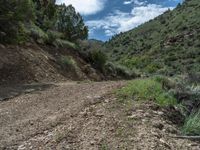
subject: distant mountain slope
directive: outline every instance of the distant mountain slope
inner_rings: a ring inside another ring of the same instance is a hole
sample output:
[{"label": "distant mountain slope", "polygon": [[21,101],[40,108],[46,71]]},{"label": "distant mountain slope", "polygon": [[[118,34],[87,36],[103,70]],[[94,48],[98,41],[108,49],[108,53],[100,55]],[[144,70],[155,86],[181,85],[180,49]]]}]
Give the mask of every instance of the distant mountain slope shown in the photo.
[{"label": "distant mountain slope", "polygon": [[172,11],[169,10],[162,15],[142,25],[137,28],[127,32],[119,34],[111,39],[110,41],[105,44],[112,59],[132,69],[138,69],[144,72],[149,73],[159,73],[167,75],[171,75],[184,73],[189,72],[200,72],[200,5],[199,0],[186,0],[182,5],[178,5],[177,8]]}]

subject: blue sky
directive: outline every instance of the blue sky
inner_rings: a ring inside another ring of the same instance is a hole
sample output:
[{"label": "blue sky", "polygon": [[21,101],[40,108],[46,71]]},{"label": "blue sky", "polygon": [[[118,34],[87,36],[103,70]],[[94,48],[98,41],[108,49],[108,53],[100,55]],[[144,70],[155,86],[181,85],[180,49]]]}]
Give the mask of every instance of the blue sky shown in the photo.
[{"label": "blue sky", "polygon": [[154,18],[159,15],[166,11],[166,10],[175,8],[178,3],[182,2],[182,0],[57,0],[58,4],[64,3],[67,5],[71,4],[75,7],[77,11],[81,13],[84,18],[86,24],[89,28],[89,39],[96,39],[100,40],[105,41],[112,37],[113,35],[130,30],[147,21]]}]

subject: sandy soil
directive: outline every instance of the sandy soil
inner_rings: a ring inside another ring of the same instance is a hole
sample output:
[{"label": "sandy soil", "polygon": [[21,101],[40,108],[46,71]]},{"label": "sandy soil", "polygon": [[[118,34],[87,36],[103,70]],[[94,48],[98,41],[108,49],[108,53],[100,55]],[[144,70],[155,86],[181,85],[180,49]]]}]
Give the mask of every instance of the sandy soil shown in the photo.
[{"label": "sandy soil", "polygon": [[142,103],[136,101],[128,105],[122,105],[113,93],[114,89],[120,88],[127,83],[123,81],[116,82],[98,82],[78,83],[76,82],[62,83],[51,86],[42,90],[36,90],[30,93],[22,93],[16,97],[0,102],[0,149],[4,150],[27,150],[31,149],[38,150],[108,150],[126,150],[163,150],[167,149],[178,150],[200,150],[200,143],[197,141],[193,141],[182,139],[177,139],[170,137],[179,134],[178,127],[165,117],[166,110],[163,109],[151,102]]}]

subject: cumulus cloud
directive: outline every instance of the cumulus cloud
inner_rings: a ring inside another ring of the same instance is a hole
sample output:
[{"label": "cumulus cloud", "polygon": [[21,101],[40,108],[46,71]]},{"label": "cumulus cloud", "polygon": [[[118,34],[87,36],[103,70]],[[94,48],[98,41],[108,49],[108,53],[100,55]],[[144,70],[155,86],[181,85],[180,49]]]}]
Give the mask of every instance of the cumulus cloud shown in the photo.
[{"label": "cumulus cloud", "polygon": [[[111,36],[121,32],[127,31],[136,27],[139,25],[143,24],[143,23],[148,21],[156,17],[164,12],[169,9],[168,7],[163,7],[160,5],[153,4],[149,4],[145,6],[139,6],[135,7],[128,13],[117,10],[113,13],[100,20],[91,20],[86,22],[86,23],[92,31],[95,31],[97,29],[103,29],[105,33],[107,36]],[[169,8],[171,9],[173,9],[173,8]]]},{"label": "cumulus cloud", "polygon": [[68,5],[72,4],[78,12],[82,14],[83,15],[88,15],[95,14],[100,11],[103,10],[106,0],[57,0],[57,2],[55,3],[60,4],[66,3],[64,4]]}]

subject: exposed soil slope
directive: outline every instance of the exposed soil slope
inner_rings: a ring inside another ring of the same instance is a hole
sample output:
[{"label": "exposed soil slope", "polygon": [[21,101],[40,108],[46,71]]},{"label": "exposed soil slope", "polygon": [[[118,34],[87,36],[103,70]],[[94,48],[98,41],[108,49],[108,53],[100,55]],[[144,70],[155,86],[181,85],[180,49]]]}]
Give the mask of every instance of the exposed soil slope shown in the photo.
[{"label": "exposed soil slope", "polygon": [[200,148],[200,143],[182,139],[174,139],[170,137],[178,134],[177,128],[173,123],[168,120],[164,119],[165,110],[160,108],[151,102],[145,103],[134,102],[134,104],[129,107],[121,105],[112,92],[116,88],[123,86],[126,83],[122,81],[119,82],[82,83],[80,84],[72,82],[57,84],[45,90],[22,95],[0,103],[0,149],[10,150],[19,149],[17,150],[30,149],[51,149],[88,150],[105,150],[109,149],[114,150],[118,149],[122,150],[126,149],[130,150],[134,149],[149,150],[179,149],[184,150],[196,150]]},{"label": "exposed soil slope", "polygon": [[[0,56],[4,56],[0,58],[0,84],[12,84],[21,83],[44,82],[51,82],[69,80],[83,80],[87,79],[100,80],[102,77],[88,64],[81,58],[75,50],[65,48],[57,49],[55,47],[39,46],[36,44],[27,44],[24,46],[6,46],[0,45]],[[63,67],[61,61],[62,57],[67,57],[65,56],[72,58],[75,62],[76,68]]]}]

